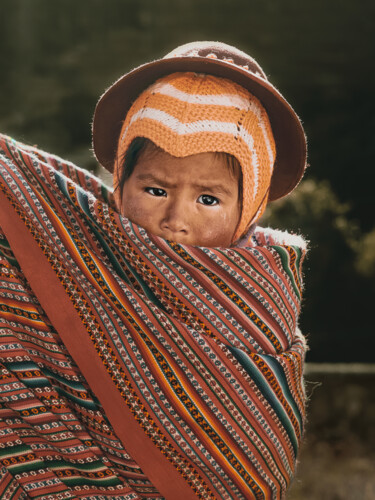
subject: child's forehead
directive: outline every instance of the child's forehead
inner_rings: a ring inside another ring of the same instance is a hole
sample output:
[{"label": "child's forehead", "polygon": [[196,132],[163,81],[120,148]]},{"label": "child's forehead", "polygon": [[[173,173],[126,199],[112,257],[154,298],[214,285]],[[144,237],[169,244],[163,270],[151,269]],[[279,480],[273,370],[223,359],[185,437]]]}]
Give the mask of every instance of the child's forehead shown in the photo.
[{"label": "child's forehead", "polygon": [[207,187],[212,189],[216,187],[224,191],[231,191],[225,187],[233,183],[237,186],[241,177],[238,172],[232,169],[228,162],[227,155],[214,152],[208,152],[200,153],[183,157],[176,157],[153,145],[149,145],[139,157],[136,164],[135,173],[138,179],[143,180],[158,180],[167,184],[180,181],[187,182],[192,186],[203,188]]},{"label": "child's forehead", "polygon": [[[184,157],[175,157],[162,149],[149,139],[145,139],[144,145],[138,158],[137,163],[141,160],[150,168],[152,169],[155,158],[159,161],[171,160],[174,158],[185,158],[190,157],[199,164],[204,160],[209,162],[214,166],[220,164],[226,167],[226,169],[216,169],[214,178],[210,174],[206,180],[211,182],[214,179],[227,179],[228,173],[239,181],[241,181],[241,166],[239,161],[231,154],[219,151],[206,151],[203,153],[199,153],[192,155],[188,155]],[[202,180],[206,171],[201,171],[198,179]]]}]

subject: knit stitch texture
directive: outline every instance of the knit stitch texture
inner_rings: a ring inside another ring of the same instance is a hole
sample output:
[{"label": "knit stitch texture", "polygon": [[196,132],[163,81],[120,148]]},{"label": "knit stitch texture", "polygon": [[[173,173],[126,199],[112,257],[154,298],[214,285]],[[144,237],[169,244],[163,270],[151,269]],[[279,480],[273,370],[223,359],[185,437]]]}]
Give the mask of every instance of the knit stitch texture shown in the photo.
[{"label": "knit stitch texture", "polygon": [[[120,135],[116,164],[121,165],[124,154],[135,137],[145,137],[173,156],[182,157],[207,152],[225,152],[237,158],[241,166],[242,174],[242,210],[240,220],[234,237],[234,241],[243,235],[251,223],[259,219],[266,206],[276,152],[270,123],[266,111],[259,101],[245,89],[229,80],[204,74],[188,73],[175,73],[162,78],[145,90],[136,100],[125,118]],[[117,170],[114,181],[117,182],[121,172]]]}]

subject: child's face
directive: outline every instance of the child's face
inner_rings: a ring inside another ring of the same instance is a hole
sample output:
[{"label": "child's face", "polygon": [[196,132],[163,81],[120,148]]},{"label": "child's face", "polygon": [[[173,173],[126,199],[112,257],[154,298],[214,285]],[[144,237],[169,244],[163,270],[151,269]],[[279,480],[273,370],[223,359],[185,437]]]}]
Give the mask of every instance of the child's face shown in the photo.
[{"label": "child's face", "polygon": [[220,246],[225,247],[230,246],[240,215],[239,190],[240,172],[233,173],[228,166],[224,157],[210,153],[197,154],[182,158],[175,157],[161,150],[147,148],[141,154],[130,177],[126,180],[123,190],[122,214],[154,235],[183,244],[212,247]]}]

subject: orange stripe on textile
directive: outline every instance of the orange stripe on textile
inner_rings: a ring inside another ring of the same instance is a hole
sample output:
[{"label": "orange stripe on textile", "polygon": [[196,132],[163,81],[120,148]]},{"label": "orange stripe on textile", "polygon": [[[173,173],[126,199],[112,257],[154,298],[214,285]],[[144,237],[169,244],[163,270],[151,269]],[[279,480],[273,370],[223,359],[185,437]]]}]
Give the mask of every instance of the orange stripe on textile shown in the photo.
[{"label": "orange stripe on textile", "polygon": [[9,237],[0,232],[0,381],[0,439],[3,473],[0,479],[0,497],[12,491],[37,492],[37,496],[60,495],[65,497],[129,500],[136,498],[235,498],[279,500],[284,497],[293,476],[306,415],[302,372],[306,345],[298,329],[302,283],[302,263],[306,248],[302,238],[259,228],[241,246],[219,249],[184,246],[149,235],[116,212],[113,196],[97,178],[60,159],[0,136],[1,225]]}]

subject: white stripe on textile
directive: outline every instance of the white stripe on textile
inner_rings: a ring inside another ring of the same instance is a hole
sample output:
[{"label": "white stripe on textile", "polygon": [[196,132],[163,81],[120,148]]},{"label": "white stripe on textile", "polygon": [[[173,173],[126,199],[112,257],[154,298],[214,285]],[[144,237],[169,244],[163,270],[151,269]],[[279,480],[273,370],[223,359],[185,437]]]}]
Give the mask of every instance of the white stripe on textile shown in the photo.
[{"label": "white stripe on textile", "polygon": [[253,201],[255,198],[258,190],[259,168],[259,161],[255,150],[253,137],[241,126],[239,132],[236,124],[231,122],[220,122],[212,120],[203,120],[187,123],[183,123],[171,115],[163,111],[156,109],[147,107],[141,109],[132,116],[128,126],[123,133],[121,140],[123,140],[130,126],[136,121],[140,119],[149,119],[154,120],[162,124],[178,135],[184,135],[205,132],[217,132],[239,137],[247,144],[251,155],[254,174],[254,182]]},{"label": "white stripe on textile", "polygon": [[275,160],[274,155],[262,114],[262,110],[257,103],[251,100],[251,93],[249,99],[236,94],[211,94],[207,95],[201,94],[190,94],[176,88],[169,83],[157,82],[149,87],[149,92],[155,92],[159,94],[175,98],[183,102],[196,104],[209,105],[215,105],[227,107],[235,107],[241,110],[245,110],[253,112],[258,119],[258,123],[263,133],[272,173],[273,165]]}]

